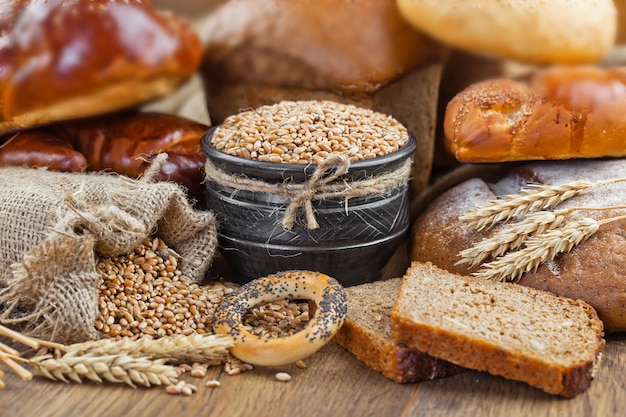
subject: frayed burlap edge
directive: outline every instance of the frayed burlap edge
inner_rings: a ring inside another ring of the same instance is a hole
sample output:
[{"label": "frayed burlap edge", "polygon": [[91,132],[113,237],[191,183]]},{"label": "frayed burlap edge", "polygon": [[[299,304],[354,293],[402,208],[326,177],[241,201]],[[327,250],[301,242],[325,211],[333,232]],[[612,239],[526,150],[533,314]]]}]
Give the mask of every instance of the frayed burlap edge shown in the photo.
[{"label": "frayed burlap edge", "polygon": [[[27,335],[62,343],[72,343],[95,339],[99,336],[94,326],[98,308],[98,290],[102,279],[95,267],[98,255],[110,255],[114,252],[127,253],[148,236],[158,236],[180,256],[178,266],[182,273],[197,282],[201,281],[212,262],[217,248],[217,230],[216,219],[212,212],[193,210],[180,186],[170,183],[159,183],[152,186],[166,189],[165,193],[169,198],[155,202],[154,222],[145,222],[132,217],[127,210],[133,208],[128,195],[109,194],[113,205],[91,207],[87,202],[82,202],[78,194],[64,196],[63,200],[70,208],[39,245],[25,252],[22,260],[11,265],[12,276],[0,292],[0,323],[17,329]],[[118,233],[121,228],[131,237],[123,240],[127,247],[110,247],[106,238],[107,234]],[[130,187],[149,187],[149,179],[137,181],[119,177]]]}]

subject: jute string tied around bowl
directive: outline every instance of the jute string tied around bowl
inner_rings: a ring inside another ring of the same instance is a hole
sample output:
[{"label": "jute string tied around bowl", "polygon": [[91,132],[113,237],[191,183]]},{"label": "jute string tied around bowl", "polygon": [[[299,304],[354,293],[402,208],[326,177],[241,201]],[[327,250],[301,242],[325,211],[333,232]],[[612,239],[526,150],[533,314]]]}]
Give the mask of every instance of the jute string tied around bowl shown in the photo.
[{"label": "jute string tied around bowl", "polygon": [[207,180],[238,190],[253,192],[260,192],[286,196],[290,202],[281,221],[283,227],[288,230],[292,229],[300,208],[304,209],[306,217],[306,227],[310,230],[320,228],[314,213],[313,201],[335,198],[344,198],[347,207],[349,198],[383,194],[397,187],[408,183],[410,177],[412,161],[410,159],[394,170],[371,176],[364,179],[352,181],[338,180],[347,173],[350,166],[349,158],[342,154],[333,154],[320,163],[307,181],[300,183],[294,183],[286,182],[275,184],[247,177],[240,174],[230,174],[216,167],[209,159],[205,167]]}]

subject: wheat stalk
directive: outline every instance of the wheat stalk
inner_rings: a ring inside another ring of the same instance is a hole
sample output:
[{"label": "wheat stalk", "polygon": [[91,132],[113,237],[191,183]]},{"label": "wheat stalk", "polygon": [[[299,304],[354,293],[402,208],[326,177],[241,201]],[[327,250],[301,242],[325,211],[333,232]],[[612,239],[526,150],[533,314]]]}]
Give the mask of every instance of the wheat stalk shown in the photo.
[{"label": "wheat stalk", "polygon": [[169,336],[156,339],[145,336],[137,340],[131,339],[104,339],[96,341],[90,341],[66,346],[66,355],[75,356],[93,356],[117,354],[123,354],[131,356],[143,356],[155,359],[166,359],[168,363],[183,363],[202,362],[225,361],[228,357],[228,349],[235,344],[231,336],[193,334],[188,336],[180,335]]},{"label": "wheat stalk", "polygon": [[599,221],[591,218],[583,218],[577,221],[570,222],[559,228],[549,230],[544,233],[532,237],[527,240],[524,248],[506,254],[493,261],[484,264],[482,269],[472,274],[477,277],[499,281],[517,281],[525,272],[536,271],[540,264],[553,259],[557,254],[569,252],[574,247],[585,241],[594,234],[602,225],[621,220],[626,219],[626,215],[604,219]]},{"label": "wheat stalk", "polygon": [[[176,384],[179,373],[179,368],[169,364],[185,362],[225,362],[228,358],[228,350],[234,343],[230,336],[196,334],[187,336],[177,335],[155,339],[144,337],[138,340],[132,339],[123,339],[119,340],[107,339],[67,345],[49,342],[26,336],[0,325],[0,336],[8,337],[41,352],[32,358],[20,357],[18,351],[0,343],[0,363],[4,363],[12,371],[24,379],[32,379],[32,374],[20,366],[18,362],[31,366],[38,374],[53,380],[82,382],[84,379],[99,382],[107,381],[118,383],[125,383],[133,387],[137,384],[147,386]],[[0,388],[4,388],[3,371],[0,366]]]},{"label": "wheat stalk", "polygon": [[531,212],[550,209],[575,196],[587,188],[625,181],[625,177],[596,182],[582,180],[556,185],[531,184],[521,190],[519,194],[513,194],[505,196],[499,199],[491,200],[489,204],[474,208],[463,213],[459,218],[470,226],[479,230],[487,229],[502,221],[507,221],[511,219]]},{"label": "wheat stalk", "polygon": [[85,379],[100,383],[105,380],[114,383],[123,383],[136,388],[136,384],[145,386],[172,385],[177,382],[179,372],[175,366],[165,364],[165,359],[152,359],[144,357],[130,356],[123,354],[115,355],[85,356],[64,355],[58,358],[54,358],[47,355],[34,357],[26,360],[27,364],[31,366],[38,374],[53,380],[82,383]]},{"label": "wheat stalk", "polygon": [[488,258],[495,258],[503,255],[509,251],[515,250],[523,246],[530,237],[542,234],[548,230],[558,228],[563,222],[566,214],[576,211],[600,211],[626,209],[624,205],[617,206],[597,207],[572,207],[551,212],[549,211],[542,211],[529,214],[521,221],[510,225],[500,230],[490,237],[484,239],[467,249],[461,251],[458,255],[461,259],[454,264],[469,264],[470,269],[478,265]]},{"label": "wheat stalk", "polygon": [[542,211],[530,214],[523,220],[499,231],[491,237],[482,240],[471,247],[458,253],[461,259],[454,264],[469,264],[470,268],[480,264],[488,258],[493,257],[494,258],[503,255],[508,251],[518,249],[526,242],[529,237],[543,233],[548,230],[556,228],[560,226],[565,218],[564,214],[547,211]]}]

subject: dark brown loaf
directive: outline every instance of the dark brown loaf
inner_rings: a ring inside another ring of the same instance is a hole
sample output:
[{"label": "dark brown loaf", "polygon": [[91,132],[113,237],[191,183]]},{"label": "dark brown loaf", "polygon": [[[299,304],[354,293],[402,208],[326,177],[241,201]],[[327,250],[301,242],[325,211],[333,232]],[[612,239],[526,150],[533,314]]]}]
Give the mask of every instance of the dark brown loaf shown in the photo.
[{"label": "dark brown loaf", "polygon": [[133,106],[169,93],[196,70],[200,62],[202,52],[198,38],[186,22],[172,15],[155,11],[147,0],[94,0],[90,1],[66,0],[28,1],[2,1],[0,8],[0,106],[0,133],[23,129],[56,121],[100,114]]},{"label": "dark brown loaf", "polygon": [[551,293],[511,283],[496,282],[473,277],[465,277],[447,272],[428,263],[415,263],[411,265],[403,279],[397,302],[392,312],[391,327],[392,339],[464,367],[484,371],[510,379],[525,382],[548,393],[572,398],[588,388],[599,365],[604,344],[602,324],[593,308],[584,302],[556,296]]},{"label": "dark brown loaf", "polygon": [[332,340],[338,344],[348,350],[369,367],[377,371],[397,383],[409,383],[433,379],[461,373],[464,369],[448,362],[438,359],[419,351],[397,344],[390,339],[391,312],[396,302],[402,281],[401,277],[345,288],[348,296],[348,314],[343,325]]},{"label": "dark brown loaf", "polygon": [[49,129],[47,130],[38,129],[23,133],[19,132],[8,138],[0,146],[0,166],[46,167],[55,171],[74,172],[81,172],[86,170],[87,162],[84,155],[76,149],[66,137],[57,134]]},{"label": "dark brown loaf", "polygon": [[460,162],[498,162],[532,160],[560,160],[564,159],[626,156],[626,120],[624,113],[626,106],[626,67],[603,68],[590,66],[577,67],[554,67],[536,72],[528,82],[505,79],[490,80],[474,84],[465,89],[452,99],[447,107],[443,124],[447,148]]},{"label": "dark brown loaf", "polygon": [[159,173],[155,176],[155,180],[176,182],[185,186],[192,197],[199,198],[203,193],[204,165],[206,158],[200,147],[200,138],[209,127],[178,116],[158,113],[130,111],[116,114],[60,123],[17,133],[8,139],[0,149],[0,166],[17,166],[40,167],[45,166],[53,170],[74,172],[91,171],[109,171],[136,178],[142,175],[150,164],[154,156],[160,153],[168,153],[168,158]]},{"label": "dark brown loaf", "polygon": [[[560,184],[578,179],[593,181],[626,177],[626,159],[610,160],[587,160],[527,163],[510,170],[491,183],[478,178],[469,179],[445,192],[429,204],[414,224],[410,245],[410,256],[413,261],[430,262],[444,269],[465,275],[476,271],[479,267],[469,268],[467,264],[458,264],[460,251],[468,248],[499,230],[503,226],[497,226],[487,231],[477,231],[458,219],[465,211],[480,205],[488,204],[492,199],[509,194],[516,194],[529,183]],[[602,225],[593,236],[567,253],[558,255],[554,260],[540,265],[536,272],[524,273],[518,283],[523,285],[550,291],[559,295],[588,302],[597,310],[607,332],[621,332],[626,330],[626,280],[623,275],[626,270],[626,243],[624,239],[626,220]],[[590,188],[558,206],[557,209],[572,207],[606,207],[624,204],[626,197],[626,183],[616,183],[606,186]],[[566,216],[570,220],[581,217],[591,217],[598,220],[624,214],[624,210],[607,210],[603,211],[579,211]]]},{"label": "dark brown loaf", "polygon": [[433,158],[435,117],[440,74],[448,50],[411,27],[400,15],[395,0],[338,0],[306,1],[275,0],[260,2],[253,0],[231,0],[212,13],[199,29],[205,52],[201,72],[206,88],[208,109],[213,123],[219,123],[227,117],[240,111],[282,101],[327,100],[355,105],[391,115],[407,127],[417,140],[412,186],[414,194],[418,195],[427,183]]}]

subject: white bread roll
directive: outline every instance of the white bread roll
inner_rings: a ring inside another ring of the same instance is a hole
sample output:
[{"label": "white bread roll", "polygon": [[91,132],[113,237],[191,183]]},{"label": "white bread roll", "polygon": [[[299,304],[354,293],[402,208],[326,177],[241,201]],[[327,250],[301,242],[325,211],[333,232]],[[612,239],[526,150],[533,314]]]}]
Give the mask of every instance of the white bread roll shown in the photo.
[{"label": "white bread roll", "polygon": [[542,64],[563,63],[590,63],[599,61],[610,52],[614,44],[617,31],[617,10],[612,0],[585,1],[581,0],[524,0],[480,1],[396,0],[401,13],[412,25],[438,40],[463,50],[526,62]]}]

